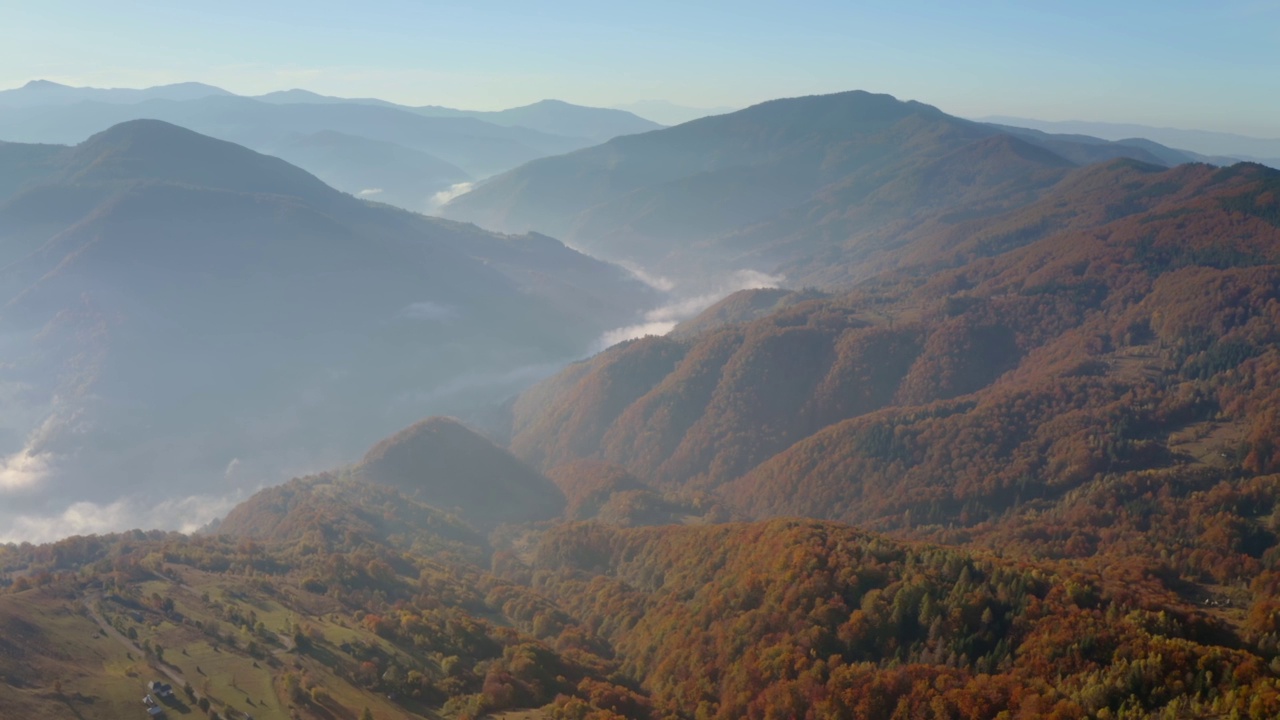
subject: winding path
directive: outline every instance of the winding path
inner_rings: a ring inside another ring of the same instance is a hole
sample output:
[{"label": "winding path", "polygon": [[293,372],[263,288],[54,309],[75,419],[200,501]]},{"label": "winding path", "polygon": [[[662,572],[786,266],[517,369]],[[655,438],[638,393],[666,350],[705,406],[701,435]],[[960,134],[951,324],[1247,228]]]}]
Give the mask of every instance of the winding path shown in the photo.
[{"label": "winding path", "polygon": [[[85,596],[81,601],[90,616],[100,628],[103,633],[113,638],[144,659],[148,656],[139,646],[121,633],[105,619],[97,609],[96,605],[101,599],[101,595],[97,593],[92,593]],[[169,678],[175,684],[175,690],[179,690],[187,685],[187,681],[179,670],[163,662],[157,660],[151,664]]]}]

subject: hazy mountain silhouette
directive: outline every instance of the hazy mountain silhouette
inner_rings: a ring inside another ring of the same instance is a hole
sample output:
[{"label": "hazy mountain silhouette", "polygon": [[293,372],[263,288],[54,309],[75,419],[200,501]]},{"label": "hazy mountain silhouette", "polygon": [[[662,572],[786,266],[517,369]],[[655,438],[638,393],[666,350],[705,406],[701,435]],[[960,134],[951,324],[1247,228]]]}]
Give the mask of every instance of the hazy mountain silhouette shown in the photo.
[{"label": "hazy mountain silhouette", "polygon": [[602,257],[633,262],[666,274],[700,276],[712,271],[742,267],[769,272],[821,255],[827,263],[835,261],[859,235],[922,214],[921,202],[934,212],[1025,202],[1076,165],[1123,156],[1161,165],[1172,151],[1157,156],[1142,146],[1047,136],[1012,137],[993,127],[949,116],[930,106],[862,92],[776,100],[726,115],[705,118],[672,128],[613,140],[572,154],[537,160],[486,182],[444,206],[444,215],[504,231],[543,231]]},{"label": "hazy mountain silhouette", "polygon": [[44,80],[34,80],[19,88],[0,91],[0,107],[29,107],[43,105],[67,105],[88,102],[131,104],[156,99],[179,101],[197,99],[212,96],[230,96],[229,92],[217,87],[195,82],[178,83],[139,89],[127,88],[107,88],[75,87]]},{"label": "hazy mountain silhouette", "polygon": [[52,105],[7,109],[0,113],[0,136],[10,141],[65,144],[77,142],[112,125],[132,119],[158,119],[257,149],[273,147],[295,140],[298,136],[330,131],[399,144],[441,158],[476,176],[485,176],[544,155],[568,151],[589,144],[590,140],[561,137],[519,127],[504,127],[470,118],[437,118],[394,107],[354,103],[274,104],[234,96],[205,98],[179,102],[155,100],[132,104],[80,103],[73,106]]},{"label": "hazy mountain silhouette", "polygon": [[614,106],[618,109],[628,111],[644,118],[666,125],[677,125],[708,116],[726,114],[734,111],[740,108],[723,106],[704,108],[685,106],[662,100],[645,100]]},{"label": "hazy mountain silhouette", "polygon": [[435,409],[453,411],[482,396],[497,397],[585,350],[602,331],[631,321],[638,307],[655,299],[651,291],[622,270],[578,254],[548,237],[509,237],[359,201],[281,160],[158,121],[132,121],[111,128],[70,149],[0,145],[0,177],[11,192],[1,199],[0,333],[6,348],[5,382],[25,388],[5,423],[4,471],[39,457],[37,477],[5,480],[49,490],[15,500],[11,509],[43,507],[61,497],[102,500],[147,488],[166,493],[193,493],[226,472],[233,482],[257,482],[279,471],[327,466]]},{"label": "hazy mountain silhouette", "polygon": [[343,98],[323,95],[300,89],[291,89],[254,97],[254,99],[278,104],[299,103],[324,104],[365,104],[404,109],[429,117],[472,118],[507,127],[523,127],[553,135],[591,140],[600,142],[622,135],[634,134],[660,128],[662,125],[621,109],[587,107],[552,99],[544,100],[530,105],[496,111],[465,110],[433,105],[421,106],[407,106],[371,98]]},{"label": "hazy mountain silhouette", "polygon": [[289,160],[341,190],[419,212],[434,212],[445,199],[466,189],[465,183],[515,167],[529,160],[587,146],[621,135],[647,131],[661,126],[623,111],[582,107],[553,100],[497,112],[465,111],[434,107],[414,108],[369,98],[349,99],[330,97],[297,88],[246,99],[212,87],[191,83],[138,90],[73,88],[35,80],[23,88],[0,92],[0,138],[25,143],[74,143],[109,126],[132,119],[160,119]]},{"label": "hazy mountain silhouette", "polygon": [[298,88],[276,91],[250,97],[255,100],[278,104],[294,104],[298,103],[321,104],[340,104],[347,103],[379,105],[389,107],[404,107],[391,102],[373,98],[345,98],[329,96]]},{"label": "hazy mountain silhouette", "polygon": [[454,117],[471,117],[504,126],[520,126],[558,135],[587,138],[602,142],[615,137],[645,132],[663,127],[659,124],[620,109],[593,108],[576,105],[557,100],[544,100],[530,105],[498,111],[471,111],[429,106],[413,108],[423,115]]},{"label": "hazy mountain silhouette", "polygon": [[1049,121],[1003,116],[988,116],[979,120],[1002,125],[1033,129],[1051,133],[1087,135],[1110,140],[1125,140],[1131,138],[1141,138],[1211,157],[1226,157],[1263,162],[1274,167],[1280,166],[1280,138],[1259,138],[1236,134],[1201,130],[1158,127],[1136,124],[1081,121]]}]

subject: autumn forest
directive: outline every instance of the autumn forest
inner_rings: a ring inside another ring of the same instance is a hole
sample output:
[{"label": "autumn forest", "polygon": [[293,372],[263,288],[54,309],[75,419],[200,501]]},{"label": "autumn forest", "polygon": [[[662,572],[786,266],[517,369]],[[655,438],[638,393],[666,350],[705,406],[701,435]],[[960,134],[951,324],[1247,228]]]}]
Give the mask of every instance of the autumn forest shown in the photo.
[{"label": "autumn forest", "polygon": [[[1002,130],[883,96],[854,93],[774,102],[519,165],[443,209],[458,220],[550,223],[608,257],[634,244],[653,269],[698,273],[723,262],[781,273],[782,286],[738,290],[665,332],[616,342],[470,414],[405,422],[355,461],[268,486],[194,534],[147,529],[0,546],[0,717],[90,718],[143,716],[349,720],[372,718],[718,719],[1269,718],[1280,717],[1280,171],[1252,162],[1162,161],[1150,147]],[[396,233],[441,238],[423,272],[454,262],[458,297],[482,281],[507,334],[493,355],[548,362],[546,327],[577,343],[625,315],[584,279],[604,270],[548,237],[501,235],[340,195],[317,181],[302,192],[274,186],[245,189],[273,238],[296,213],[319,238],[365,232],[408,288],[418,260]],[[120,268],[115,244],[173,219],[118,220],[123,206],[169,184],[191,194],[207,177],[168,178],[120,144],[44,190],[51,204],[73,196],[93,212],[22,262],[41,262],[38,280],[3,309],[38,317],[50,355],[91,366],[109,400],[136,356],[111,349],[145,325],[130,325],[139,299],[62,301],[61,287]],[[394,381],[412,381],[421,347],[394,338],[384,323],[374,341],[353,331],[285,358],[385,352]],[[1,230],[40,235],[30,193],[0,207]],[[360,260],[308,245],[321,276]],[[353,293],[371,304],[393,289],[373,269]],[[0,166],[29,168],[45,161],[1,144]],[[443,318],[454,345],[480,340]],[[328,302],[314,287],[291,297]]]}]

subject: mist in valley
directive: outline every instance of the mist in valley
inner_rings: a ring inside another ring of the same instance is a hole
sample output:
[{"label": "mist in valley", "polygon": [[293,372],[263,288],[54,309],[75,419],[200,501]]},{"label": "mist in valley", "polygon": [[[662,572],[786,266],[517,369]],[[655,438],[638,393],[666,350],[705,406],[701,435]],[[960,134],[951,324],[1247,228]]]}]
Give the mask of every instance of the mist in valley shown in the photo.
[{"label": "mist in valley", "polygon": [[1264,2],[1045,8],[1036,5],[665,3],[583,7],[514,2],[137,6],[70,1],[8,8],[0,25],[0,718],[286,720],[687,720],[754,718],[1280,718],[1280,84],[1276,8]]}]

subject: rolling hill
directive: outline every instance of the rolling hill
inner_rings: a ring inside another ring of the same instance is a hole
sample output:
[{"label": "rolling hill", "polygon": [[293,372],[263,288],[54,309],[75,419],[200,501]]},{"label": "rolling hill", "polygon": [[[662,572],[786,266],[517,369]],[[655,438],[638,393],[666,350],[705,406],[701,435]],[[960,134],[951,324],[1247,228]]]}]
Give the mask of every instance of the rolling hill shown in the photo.
[{"label": "rolling hill", "polygon": [[366,482],[394,487],[406,494],[441,508],[456,508],[460,515],[483,529],[504,522],[546,520],[558,517],[564,509],[564,497],[550,481],[534,472],[503,449],[456,421],[444,418],[430,418],[407,428],[375,445],[353,469],[353,474]]}]

